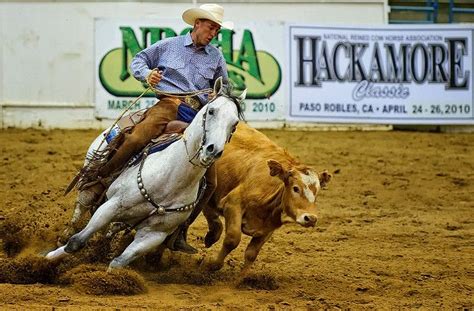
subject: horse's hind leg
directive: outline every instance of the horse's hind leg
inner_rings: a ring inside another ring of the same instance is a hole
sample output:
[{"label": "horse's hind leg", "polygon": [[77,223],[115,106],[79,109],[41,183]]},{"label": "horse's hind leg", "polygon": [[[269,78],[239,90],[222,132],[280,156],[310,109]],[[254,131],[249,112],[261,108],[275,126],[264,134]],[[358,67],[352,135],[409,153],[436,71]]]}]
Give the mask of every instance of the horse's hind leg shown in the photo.
[{"label": "horse's hind leg", "polygon": [[79,226],[82,222],[81,221],[83,214],[88,211],[93,215],[94,209],[97,205],[97,201],[104,190],[105,190],[103,184],[98,183],[90,187],[79,191],[75,204],[74,212],[69,225],[64,231],[62,235],[59,240],[60,243],[64,243],[75,233],[80,229]]},{"label": "horse's hind leg", "polygon": [[66,245],[61,247],[56,250],[51,252],[46,255],[46,258],[50,260],[55,260],[61,258],[65,256],[69,253],[75,252],[83,248],[92,235],[102,229],[110,223],[113,219],[117,211],[118,204],[118,200],[112,200],[106,201],[106,202],[100,206],[87,225],[83,230],[76,234],[71,237]]},{"label": "horse's hind leg", "polygon": [[140,257],[143,256],[158,247],[164,241],[168,234],[164,232],[144,232],[140,230],[136,234],[134,240],[124,251],[120,256],[115,258],[109,265],[109,270],[116,268],[121,268],[127,265],[135,260]]},{"label": "horse's hind leg", "polygon": [[102,204],[94,214],[91,219],[87,225],[83,230],[76,234],[71,237],[65,247],[65,251],[69,253],[74,252],[84,247],[86,242],[88,241],[93,234],[99,231],[107,226],[113,219],[116,214],[118,205],[118,200],[110,200]]},{"label": "horse's hind leg", "polygon": [[65,241],[72,235],[78,231],[78,225],[83,215],[87,211],[92,211],[93,205],[96,201],[96,195],[91,191],[85,190],[80,191],[76,200],[73,215],[68,226],[66,228],[60,238],[60,242]]}]

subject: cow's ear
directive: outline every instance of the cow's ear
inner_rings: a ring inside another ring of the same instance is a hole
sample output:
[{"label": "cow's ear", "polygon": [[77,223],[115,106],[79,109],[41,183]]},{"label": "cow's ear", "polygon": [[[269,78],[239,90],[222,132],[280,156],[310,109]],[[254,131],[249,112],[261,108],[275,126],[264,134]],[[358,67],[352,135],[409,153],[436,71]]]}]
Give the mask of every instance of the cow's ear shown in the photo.
[{"label": "cow's ear", "polygon": [[271,159],[267,161],[267,165],[269,166],[270,170],[270,175],[273,176],[283,176],[284,170],[282,166],[278,161]]},{"label": "cow's ear", "polygon": [[325,170],[319,173],[318,174],[319,179],[321,187],[324,188],[326,187],[330,180],[331,180],[332,176],[327,170]]},{"label": "cow's ear", "polygon": [[267,161],[267,163],[270,169],[270,175],[279,177],[286,185],[289,181],[289,177],[292,175],[291,171],[286,171],[283,167],[278,161],[271,159]]}]

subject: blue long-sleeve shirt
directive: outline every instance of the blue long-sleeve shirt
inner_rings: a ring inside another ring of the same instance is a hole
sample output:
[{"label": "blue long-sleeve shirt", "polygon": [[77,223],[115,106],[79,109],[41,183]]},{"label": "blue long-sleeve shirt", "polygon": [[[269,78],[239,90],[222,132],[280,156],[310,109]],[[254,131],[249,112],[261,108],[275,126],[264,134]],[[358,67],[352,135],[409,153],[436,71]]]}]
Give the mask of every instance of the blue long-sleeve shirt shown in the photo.
[{"label": "blue long-sleeve shirt", "polygon": [[[153,68],[157,68],[162,71],[162,79],[155,87],[160,90],[174,92],[186,92],[200,90],[213,87],[216,79],[221,76],[227,82],[228,76],[225,61],[222,54],[216,47],[209,45],[198,48],[194,46],[190,33],[189,34],[161,40],[138,53],[133,59],[130,65],[131,71],[136,79],[145,82],[146,78]],[[207,95],[201,94],[199,98],[202,104],[207,103]]]}]

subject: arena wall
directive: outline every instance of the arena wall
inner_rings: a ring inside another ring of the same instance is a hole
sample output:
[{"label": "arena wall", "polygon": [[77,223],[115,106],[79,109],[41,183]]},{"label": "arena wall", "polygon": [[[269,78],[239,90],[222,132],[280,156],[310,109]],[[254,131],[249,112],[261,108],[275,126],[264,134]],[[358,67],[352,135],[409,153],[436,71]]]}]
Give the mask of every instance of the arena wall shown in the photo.
[{"label": "arena wall", "polygon": [[[0,85],[0,122],[2,128],[16,127],[69,128],[97,128],[106,126],[111,121],[97,119],[94,112],[94,88],[95,76],[94,49],[94,19],[99,18],[134,18],[138,19],[179,17],[184,10],[194,5],[192,1],[107,1],[103,2],[91,1],[76,2],[72,1],[38,1],[34,3],[23,1],[0,1]],[[315,0],[311,1],[221,1],[225,7],[227,17],[235,22],[268,21],[300,22],[337,25],[380,25],[387,24],[389,8],[386,0],[366,0],[336,1]],[[285,122],[256,122],[257,126],[263,127],[284,126]]]}]

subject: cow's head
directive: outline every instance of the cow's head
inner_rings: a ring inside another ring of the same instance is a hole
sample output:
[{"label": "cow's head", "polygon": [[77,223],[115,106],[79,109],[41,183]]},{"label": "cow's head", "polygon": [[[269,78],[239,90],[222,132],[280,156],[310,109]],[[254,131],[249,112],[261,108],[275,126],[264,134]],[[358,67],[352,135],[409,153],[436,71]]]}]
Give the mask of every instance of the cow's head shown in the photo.
[{"label": "cow's head", "polygon": [[315,173],[310,169],[306,167],[293,167],[289,169],[285,169],[280,162],[271,159],[267,161],[270,171],[270,175],[280,178],[285,185],[283,197],[283,209],[281,215],[282,223],[295,222],[306,227],[314,227],[317,221],[316,200],[319,191],[327,185],[331,178],[331,176],[326,170],[320,173]]}]

